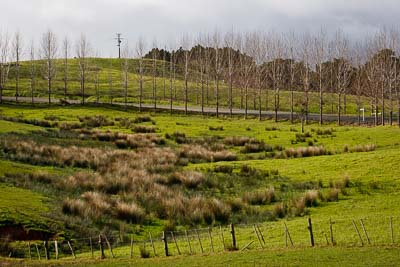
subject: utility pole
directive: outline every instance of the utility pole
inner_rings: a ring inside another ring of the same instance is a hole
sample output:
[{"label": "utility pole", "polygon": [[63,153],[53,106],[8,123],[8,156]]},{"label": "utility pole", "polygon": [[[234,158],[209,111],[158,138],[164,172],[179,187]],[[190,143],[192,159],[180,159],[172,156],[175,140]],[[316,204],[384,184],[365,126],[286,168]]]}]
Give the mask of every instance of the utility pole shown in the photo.
[{"label": "utility pole", "polygon": [[117,35],[117,38],[114,39],[117,40],[118,52],[119,52],[118,56],[119,54],[118,58],[120,59],[121,57],[121,45],[123,37],[122,39],[121,36],[122,34],[120,33],[115,34]]}]

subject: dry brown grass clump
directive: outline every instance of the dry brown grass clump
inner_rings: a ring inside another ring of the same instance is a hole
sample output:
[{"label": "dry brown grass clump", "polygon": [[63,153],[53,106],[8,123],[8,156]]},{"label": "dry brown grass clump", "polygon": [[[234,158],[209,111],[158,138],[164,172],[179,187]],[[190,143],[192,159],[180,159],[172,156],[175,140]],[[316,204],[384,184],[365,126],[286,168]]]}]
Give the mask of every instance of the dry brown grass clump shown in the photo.
[{"label": "dry brown grass clump", "polygon": [[136,133],[155,133],[157,129],[155,127],[151,126],[138,125],[136,126],[131,130],[134,131]]},{"label": "dry brown grass clump", "polygon": [[168,182],[171,184],[182,184],[186,187],[192,189],[196,188],[201,185],[204,181],[205,179],[203,174],[199,172],[193,171],[185,171],[183,172],[175,172],[169,177]]},{"label": "dry brown grass clump", "polygon": [[276,154],[276,158],[295,158],[308,157],[326,155],[330,155],[333,153],[329,151],[324,147],[322,146],[310,146],[310,147],[290,148],[286,149],[280,153]]},{"label": "dry brown grass clump", "polygon": [[212,151],[202,146],[198,145],[194,145],[190,146],[188,145],[184,145],[180,151],[180,157],[188,158],[191,162],[205,161],[207,162],[228,161],[232,161],[237,159],[237,158],[236,154],[226,150],[218,151]]},{"label": "dry brown grass clump", "polygon": [[274,188],[269,188],[265,190],[260,190],[252,192],[246,192],[243,197],[243,201],[249,204],[254,205],[262,205],[269,204],[276,201],[276,197],[275,190]]},{"label": "dry brown grass clump", "polygon": [[145,217],[145,211],[139,206],[136,203],[132,202],[128,203],[120,201],[117,201],[115,208],[116,216],[119,219],[132,222],[135,223],[139,223],[143,221]]},{"label": "dry brown grass clump", "polygon": [[97,127],[107,126],[111,126],[114,125],[114,121],[102,115],[97,115],[93,116],[86,116],[78,117],[79,120],[84,126],[92,128]]},{"label": "dry brown grass clump", "polygon": [[368,144],[366,145],[357,145],[353,147],[349,147],[348,145],[345,145],[343,149],[344,152],[348,152],[352,153],[357,152],[366,152],[375,151],[377,146],[374,144]]}]

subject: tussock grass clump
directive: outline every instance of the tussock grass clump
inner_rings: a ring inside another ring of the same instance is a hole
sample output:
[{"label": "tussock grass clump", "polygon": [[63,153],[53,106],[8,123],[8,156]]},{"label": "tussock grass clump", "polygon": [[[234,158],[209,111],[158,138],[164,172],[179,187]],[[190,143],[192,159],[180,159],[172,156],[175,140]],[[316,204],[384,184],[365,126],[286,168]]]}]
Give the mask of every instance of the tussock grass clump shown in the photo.
[{"label": "tussock grass clump", "polygon": [[302,143],[307,141],[307,138],[312,138],[312,134],[308,132],[304,133],[296,133],[295,136],[295,140],[292,140],[292,143]]},{"label": "tussock grass clump", "polygon": [[114,125],[114,121],[102,115],[96,115],[94,116],[79,116],[78,118],[82,125],[86,127],[93,128],[107,126],[112,126]]},{"label": "tussock grass clump", "polygon": [[256,153],[265,151],[266,152],[271,152],[273,151],[273,147],[264,143],[264,142],[261,141],[251,140],[247,143],[246,143],[244,147],[241,151],[243,153]]},{"label": "tussock grass clump", "polygon": [[273,208],[273,215],[277,218],[284,218],[286,216],[287,212],[288,211],[287,206],[284,202],[280,202],[280,203],[275,204]]},{"label": "tussock grass clump", "polygon": [[303,196],[304,202],[306,207],[313,207],[318,206],[319,202],[318,204],[319,192],[316,190],[311,190],[306,192],[305,192]]},{"label": "tussock grass clump", "polygon": [[275,189],[273,188],[269,188],[265,190],[260,190],[252,192],[246,192],[243,197],[243,201],[249,204],[254,205],[263,205],[272,203],[276,201],[276,196]]},{"label": "tussock grass clump", "polygon": [[251,138],[247,137],[227,137],[224,139],[224,143],[227,145],[234,146],[244,146],[245,144],[250,142]]},{"label": "tussock grass clump", "polygon": [[169,185],[170,184],[181,184],[188,188],[192,189],[196,188],[202,184],[205,180],[205,179],[202,173],[194,171],[185,171],[183,172],[176,172],[171,175],[168,180]]},{"label": "tussock grass clump", "polygon": [[316,134],[320,136],[327,135],[332,135],[335,130],[331,128],[329,129],[320,129],[314,130],[316,129],[311,129],[311,131],[316,133]]},{"label": "tussock grass clump", "polygon": [[233,166],[229,165],[216,165],[214,168],[214,172],[225,173],[232,173],[233,171]]},{"label": "tussock grass clump", "polygon": [[308,157],[326,155],[330,155],[333,153],[325,148],[326,147],[320,146],[311,146],[309,147],[291,148],[285,149],[285,150],[281,152],[276,154],[275,158],[297,158]]},{"label": "tussock grass clump", "polygon": [[331,188],[333,189],[330,189],[327,193],[325,197],[326,201],[331,202],[337,202],[339,199],[339,192],[340,190],[335,188]]},{"label": "tussock grass clump", "polygon": [[133,122],[134,123],[136,124],[146,122],[152,122],[152,118],[150,116],[144,115],[143,116],[139,116],[134,119]]},{"label": "tussock grass clump", "polygon": [[139,125],[135,126],[132,130],[133,132],[138,133],[155,133],[157,129],[155,128],[157,127],[150,126]]},{"label": "tussock grass clump", "polygon": [[366,145],[359,145],[352,147],[347,146],[349,145],[345,145],[343,149],[343,152],[347,153],[348,152],[352,153],[357,152],[366,152],[375,151],[376,149],[376,145],[374,144],[368,144]]},{"label": "tussock grass clump", "polygon": [[80,199],[73,199],[67,198],[63,200],[62,209],[62,211],[64,214],[77,216],[84,215],[86,210],[86,205],[84,201]]},{"label": "tussock grass clump", "polygon": [[190,143],[190,139],[187,138],[185,133],[179,132],[175,132],[171,134],[166,133],[165,136],[165,138],[172,140],[173,140],[178,144],[185,144]]},{"label": "tussock grass clump", "polygon": [[142,258],[150,258],[150,251],[147,250],[144,246],[140,246],[139,250],[140,250],[141,259]]},{"label": "tussock grass clump", "polygon": [[145,217],[145,213],[143,209],[140,206],[133,202],[128,203],[120,201],[118,201],[115,207],[116,217],[119,219],[134,223],[142,223]]},{"label": "tussock grass clump", "polygon": [[187,158],[192,162],[206,161],[207,162],[230,161],[236,160],[237,158],[236,154],[226,150],[218,151],[212,151],[202,146],[198,145],[194,145],[190,146],[188,145],[184,145],[181,149],[179,153],[180,157]]},{"label": "tussock grass clump", "polygon": [[212,131],[223,131],[224,130],[223,126],[209,126],[209,130]]},{"label": "tussock grass clump", "polygon": [[20,117],[16,117],[0,116],[0,119],[8,121],[22,123],[29,124],[42,127],[48,128],[52,128],[60,126],[58,121],[43,120],[33,119],[27,119]]}]

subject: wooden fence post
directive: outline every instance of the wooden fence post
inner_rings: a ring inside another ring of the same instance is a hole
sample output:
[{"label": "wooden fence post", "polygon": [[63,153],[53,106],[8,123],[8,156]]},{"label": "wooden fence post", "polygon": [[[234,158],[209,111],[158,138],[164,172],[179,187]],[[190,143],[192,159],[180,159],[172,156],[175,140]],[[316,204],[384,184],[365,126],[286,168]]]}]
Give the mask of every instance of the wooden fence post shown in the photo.
[{"label": "wooden fence post", "polygon": [[393,226],[392,222],[392,218],[391,215],[389,219],[390,221],[389,220],[390,226],[390,231],[392,244],[396,243],[395,242],[394,237]]},{"label": "wooden fence post", "polygon": [[201,249],[201,253],[203,254],[204,252],[202,244],[199,233],[198,232],[196,228],[195,231],[195,232],[197,236],[199,244]]},{"label": "wooden fence post", "polygon": [[190,253],[190,254],[194,253],[192,251],[191,245],[189,239],[187,230],[185,230],[185,234],[187,242],[189,247]]},{"label": "wooden fence post", "polygon": [[213,253],[214,251],[213,241],[212,236],[211,229],[212,228],[208,227],[208,233],[210,241],[211,249]]},{"label": "wooden fence post", "polygon": [[48,245],[48,241],[46,240],[45,239],[44,244],[45,256],[46,260],[49,260],[49,254]]},{"label": "wooden fence post", "polygon": [[258,232],[256,228],[256,227],[255,223],[253,226],[254,230],[254,234],[255,233],[258,240],[261,248],[263,248],[262,241],[261,243],[261,239]]},{"label": "wooden fence post", "polygon": [[69,240],[68,239],[67,243],[71,251],[71,253],[74,258],[75,260],[76,258],[76,256],[73,249],[71,244]]},{"label": "wooden fence post", "polygon": [[260,229],[258,225],[256,225],[257,228],[262,240],[264,245],[266,244],[265,241],[264,237],[261,230]]},{"label": "wooden fence post", "polygon": [[93,246],[92,242],[92,238],[90,236],[89,241],[90,245],[91,257],[92,259],[94,257]]},{"label": "wooden fence post", "polygon": [[314,238],[312,226],[312,221],[310,216],[308,219],[308,228],[310,235],[310,242],[312,247],[314,247],[315,243],[314,245]]},{"label": "wooden fence post", "polygon": [[356,231],[361,242],[362,247],[364,244],[363,240],[362,239],[361,235],[356,224],[354,220],[353,221],[353,225]]},{"label": "wooden fence post", "polygon": [[100,259],[104,259],[105,257],[104,251],[104,247],[102,237],[103,236],[99,235],[99,241],[98,241],[101,254],[101,255]]},{"label": "wooden fence post", "polygon": [[330,218],[329,222],[330,234],[331,243],[334,247],[335,243],[333,233],[333,224],[331,218]]},{"label": "wooden fence post", "polygon": [[41,260],[41,257],[39,249],[37,244],[35,244],[37,254],[38,258],[38,260]]},{"label": "wooden fence post", "polygon": [[289,242],[290,240],[292,246],[294,246],[294,244],[289,231],[287,226],[285,222],[284,221],[284,225],[286,234],[286,247],[287,245],[287,239],[289,239]]},{"label": "wooden fence post", "polygon": [[112,248],[110,243],[106,235],[105,234],[105,239],[111,255],[112,257],[113,259],[114,257],[114,256]]},{"label": "wooden fence post", "polygon": [[131,235],[130,250],[130,258],[133,258],[133,246],[134,244],[133,235]]},{"label": "wooden fence post", "polygon": [[31,245],[29,241],[28,242],[28,251],[30,261],[32,258],[31,249]]},{"label": "wooden fence post", "polygon": [[222,226],[220,226],[220,232],[221,238],[223,245],[224,250],[226,250],[226,245],[224,239],[223,231],[222,230]]},{"label": "wooden fence post", "polygon": [[177,242],[174,234],[172,230],[171,233],[171,234],[175,244],[177,250],[179,255],[181,255],[180,248],[179,250],[178,243]]},{"label": "wooden fence post", "polygon": [[165,254],[168,258],[169,254],[168,249],[167,236],[165,231],[163,231],[162,238],[162,239],[164,243],[164,246]]},{"label": "wooden fence post", "polygon": [[58,245],[57,240],[54,241],[55,249],[55,259],[58,260]]},{"label": "wooden fence post", "polygon": [[361,224],[365,235],[367,239],[368,244],[371,244],[368,234],[365,227],[364,223],[362,219],[360,219]]},{"label": "wooden fence post", "polygon": [[231,231],[232,241],[232,245],[233,249],[236,249],[237,248],[236,243],[235,231],[234,224],[231,224],[230,226],[231,230],[230,233]]},{"label": "wooden fence post", "polygon": [[149,232],[149,235],[151,243],[153,250],[154,256],[158,256],[157,255],[154,244],[151,232]]}]

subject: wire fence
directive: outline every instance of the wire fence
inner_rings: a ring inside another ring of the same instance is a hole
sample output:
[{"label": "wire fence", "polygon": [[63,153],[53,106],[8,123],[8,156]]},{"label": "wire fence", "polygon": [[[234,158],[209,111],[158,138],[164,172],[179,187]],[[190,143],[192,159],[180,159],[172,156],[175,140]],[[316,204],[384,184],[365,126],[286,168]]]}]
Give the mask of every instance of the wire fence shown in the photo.
[{"label": "wire fence", "polygon": [[162,257],[176,255],[210,254],[236,250],[244,251],[258,249],[278,249],[317,246],[321,247],[332,246],[365,246],[400,245],[400,215],[390,217],[366,217],[361,219],[343,218],[324,220],[305,218],[257,224],[240,224],[202,228],[178,231],[166,231],[158,233],[146,233],[148,237],[138,241],[132,236],[103,235],[67,240],[10,241],[6,239],[1,239],[2,248],[7,248],[8,256],[36,260],[70,258],[80,259],[101,258],[117,258]]}]

